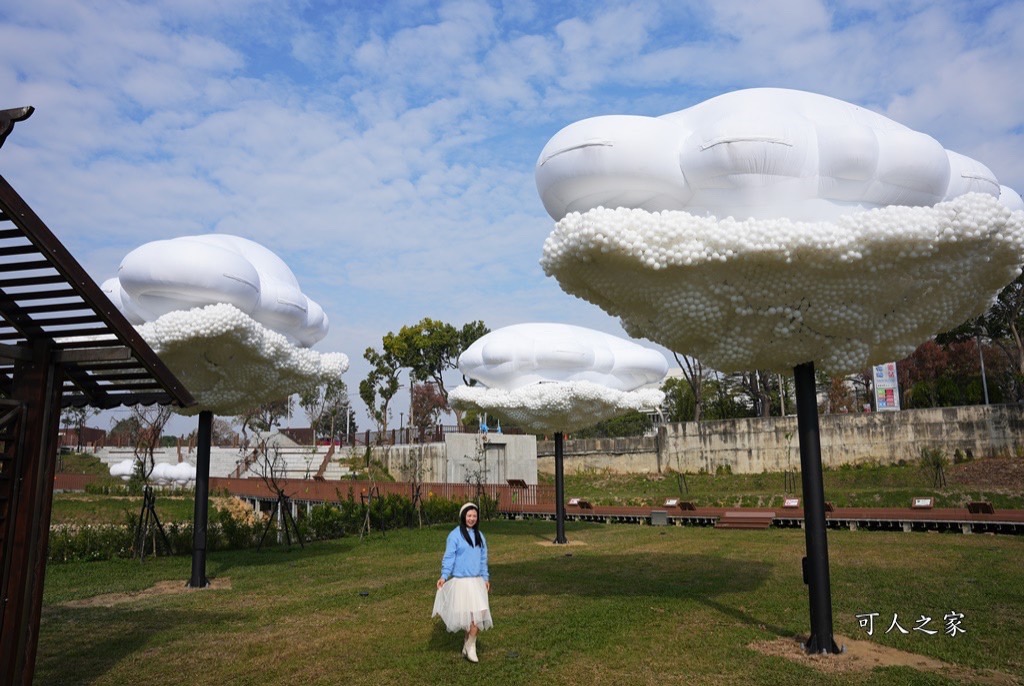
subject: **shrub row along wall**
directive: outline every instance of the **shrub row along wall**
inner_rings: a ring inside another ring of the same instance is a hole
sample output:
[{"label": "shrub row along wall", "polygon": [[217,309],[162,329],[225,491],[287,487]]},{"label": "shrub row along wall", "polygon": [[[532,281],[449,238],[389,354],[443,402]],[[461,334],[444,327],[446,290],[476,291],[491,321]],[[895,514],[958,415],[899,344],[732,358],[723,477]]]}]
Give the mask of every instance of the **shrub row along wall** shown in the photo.
[{"label": "shrub row along wall", "polygon": [[[922,448],[940,449],[952,458],[956,450],[975,457],[1018,456],[1024,453],[1024,410],[1018,405],[991,405],[902,411],[898,412],[821,415],[819,421],[823,464],[827,467],[870,461],[886,464],[919,460]],[[567,439],[565,443],[565,470],[571,472],[593,469],[624,473],[660,472],[668,468],[687,472],[710,471],[727,468],[736,473],[759,473],[765,471],[799,470],[800,462],[796,416],[667,424],[661,428],[654,449],[638,437],[627,450],[623,439],[617,439],[617,449],[602,453],[600,443]],[[554,470],[553,456],[542,442],[539,446],[538,470],[551,474]]]}]

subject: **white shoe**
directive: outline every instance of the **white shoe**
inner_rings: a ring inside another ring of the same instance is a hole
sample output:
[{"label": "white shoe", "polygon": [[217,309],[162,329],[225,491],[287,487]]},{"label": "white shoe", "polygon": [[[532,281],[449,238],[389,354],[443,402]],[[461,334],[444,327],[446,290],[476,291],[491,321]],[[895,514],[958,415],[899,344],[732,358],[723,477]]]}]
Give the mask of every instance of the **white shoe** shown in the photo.
[{"label": "white shoe", "polygon": [[476,651],[476,636],[467,637],[467,638],[463,648],[463,654],[470,663],[477,663],[479,662]]}]

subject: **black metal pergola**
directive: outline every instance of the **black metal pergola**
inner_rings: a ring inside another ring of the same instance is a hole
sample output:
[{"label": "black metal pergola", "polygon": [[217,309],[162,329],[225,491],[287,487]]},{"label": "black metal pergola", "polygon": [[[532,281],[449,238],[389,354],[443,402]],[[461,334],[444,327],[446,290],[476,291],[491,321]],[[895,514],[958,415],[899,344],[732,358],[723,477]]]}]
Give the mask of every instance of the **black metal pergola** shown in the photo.
[{"label": "black metal pergola", "polygon": [[[61,406],[91,406],[105,409],[122,405],[151,404],[194,405],[194,399],[19,194],[0,175],[0,449],[0,684],[31,683],[34,671],[50,522]],[[0,146],[16,123],[30,116],[33,108],[0,111]]]}]

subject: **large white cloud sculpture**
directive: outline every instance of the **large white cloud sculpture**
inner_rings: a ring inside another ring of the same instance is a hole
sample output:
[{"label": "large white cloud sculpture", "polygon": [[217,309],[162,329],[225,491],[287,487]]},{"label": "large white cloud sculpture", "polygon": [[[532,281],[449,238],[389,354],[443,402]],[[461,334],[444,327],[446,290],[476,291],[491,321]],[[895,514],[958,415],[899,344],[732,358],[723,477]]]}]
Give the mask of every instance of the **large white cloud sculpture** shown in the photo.
[{"label": "large white cloud sculpture", "polygon": [[104,282],[103,289],[133,325],[152,322],[166,313],[221,303],[233,305],[256,321],[307,348],[324,337],[328,329],[327,317],[321,307],[303,293],[291,269],[274,253],[258,243],[236,236],[224,234],[210,234],[153,241],[136,248],[122,259],[117,277]]},{"label": "large white cloud sculpture", "polygon": [[[537,184],[550,213],[560,219],[545,244],[541,265],[565,290],[619,317],[630,336],[645,337],[725,371],[757,368],[784,371],[810,360],[828,372],[849,372],[909,354],[922,341],[984,312],[999,289],[1017,276],[1024,251],[1024,212],[1014,210],[1020,197],[1001,186],[981,164],[942,149],[932,139],[849,104],[808,93],[763,89],[729,94],[643,125],[640,136],[629,117],[601,122],[602,126],[619,122],[626,133],[587,137],[587,120],[556,135],[538,161]],[[656,146],[650,126],[661,132],[661,147]],[[695,129],[680,139],[682,122]],[[647,147],[637,152],[637,135]],[[617,143],[625,138],[634,153]]]},{"label": "large white cloud sculpture", "polygon": [[575,431],[631,410],[649,410],[659,407],[665,396],[658,388],[641,388],[660,381],[668,370],[664,355],[627,340],[582,327],[549,323],[529,323],[502,328],[481,337],[460,356],[458,366],[464,375],[481,382],[482,386],[459,386],[449,393],[449,402],[457,409],[477,408],[522,428],[539,433]]},{"label": "large white cloud sculpture", "polygon": [[935,139],[864,108],[818,94],[784,89],[760,88],[727,93],[678,112],[656,117],[620,115],[602,116],[576,122],[559,131],[542,150],[536,166],[537,187],[547,212],[557,221],[572,212],[583,212],[598,207],[630,207],[649,211],[684,210],[695,215],[818,220],[831,219],[854,210],[896,205],[929,206],[973,191],[1000,198],[1011,209],[1024,209],[1024,202],[1016,192],[1000,185],[994,174],[980,162],[943,148]]},{"label": "large white cloud sculpture", "polygon": [[102,288],[153,349],[196,398],[197,405],[179,411],[191,415],[207,409],[222,415],[236,414],[258,404],[291,395],[306,386],[336,377],[348,369],[348,357],[340,353],[322,354],[307,348],[326,334],[328,321],[321,307],[302,293],[293,273],[274,253],[251,241],[234,236],[214,235],[186,237],[148,243],[129,253],[122,262],[118,277],[104,282]]}]

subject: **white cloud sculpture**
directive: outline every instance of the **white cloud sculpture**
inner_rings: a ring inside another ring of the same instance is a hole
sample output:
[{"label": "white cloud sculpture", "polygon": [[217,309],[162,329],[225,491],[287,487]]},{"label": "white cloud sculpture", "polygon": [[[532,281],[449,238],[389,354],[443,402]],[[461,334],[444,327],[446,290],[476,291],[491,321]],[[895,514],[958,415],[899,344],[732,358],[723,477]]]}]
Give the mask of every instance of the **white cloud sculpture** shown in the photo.
[{"label": "white cloud sculpture", "polygon": [[460,356],[458,366],[463,374],[480,382],[482,386],[459,386],[449,393],[449,402],[457,409],[476,408],[501,418],[508,423],[535,432],[575,431],[630,410],[648,410],[659,407],[665,396],[658,388],[642,388],[659,382],[668,370],[664,355],[627,340],[582,327],[550,323],[530,323],[510,326],[492,332],[478,339]]},{"label": "white cloud sculpture", "polygon": [[208,234],[155,241],[142,245],[126,255],[120,264],[117,277],[104,282],[103,289],[131,323],[136,325],[151,322],[168,313],[221,303],[231,304],[261,324],[303,346],[309,347],[323,338],[328,330],[328,321],[322,307],[303,293],[292,271],[277,255],[258,243],[236,236],[224,234]]},{"label": "white cloud sculpture", "polygon": [[683,210],[691,214],[725,217],[785,218],[810,221],[829,220],[852,211],[896,205],[927,206],[971,192],[983,192],[999,199],[1012,210],[1024,209],[1024,202],[1015,191],[1000,185],[994,174],[980,162],[943,148],[935,139],[869,110],[819,94],[785,89],[759,88],[729,92],[678,112],[656,117],[617,115],[594,117],[571,124],[554,135],[541,152],[536,168],[536,183],[545,208],[557,222],[571,212],[583,212],[598,207],[628,207],[650,211]]},{"label": "white cloud sculpture", "polygon": [[[175,464],[160,462],[155,464],[150,475],[151,481],[161,485],[167,485],[174,484],[183,486],[195,481],[196,471],[195,466],[187,462],[181,462]],[[126,481],[130,480],[135,471],[136,460],[132,457],[111,465],[109,469],[111,476],[119,478]]]},{"label": "white cloud sculpture", "polygon": [[[729,94],[654,121],[666,138],[656,147],[646,124],[642,127],[645,144],[628,155],[614,129],[602,138],[564,138],[574,125],[556,135],[538,161],[537,184],[549,212],[560,220],[545,243],[541,266],[567,291],[619,317],[629,335],[648,338],[724,371],[758,368],[784,371],[809,360],[828,372],[848,372],[907,355],[922,341],[984,312],[997,292],[1019,274],[1024,245],[1024,215],[1017,194],[1000,186],[984,166],[944,150],[928,137],[849,104],[808,93],[761,88]],[[701,123],[686,138],[678,138],[679,122]],[[673,176],[662,150],[672,149],[676,168]],[[630,133],[632,118],[612,118]],[[557,162],[558,174],[544,167]]]},{"label": "white cloud sculpture", "polygon": [[302,293],[292,272],[276,255],[260,245],[235,236],[215,235],[190,237],[147,243],[124,258],[117,278],[106,280],[102,289],[197,400],[196,406],[179,410],[186,415],[206,410],[230,416],[263,402],[285,397],[308,385],[341,375],[349,367],[348,357],[340,353],[322,354],[307,348],[327,333],[327,319],[320,307]]}]

